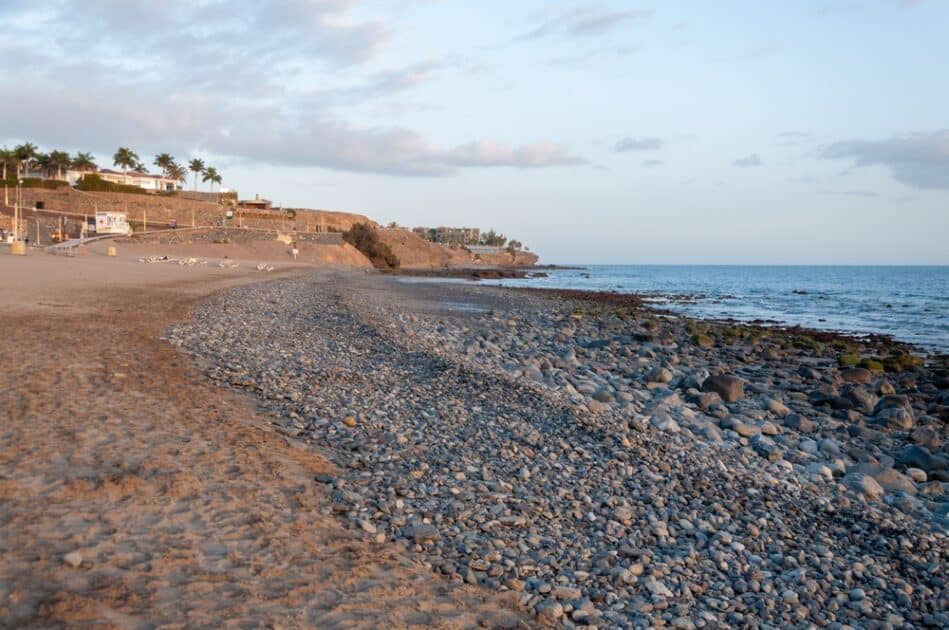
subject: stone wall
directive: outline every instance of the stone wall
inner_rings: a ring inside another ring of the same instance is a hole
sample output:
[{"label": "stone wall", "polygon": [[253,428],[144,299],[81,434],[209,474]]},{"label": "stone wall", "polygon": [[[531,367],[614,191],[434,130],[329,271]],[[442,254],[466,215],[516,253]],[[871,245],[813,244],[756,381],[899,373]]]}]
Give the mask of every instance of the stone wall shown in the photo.
[{"label": "stone wall", "polygon": [[[247,210],[179,196],[149,195],[78,191],[64,186],[59,190],[22,189],[22,207],[28,208],[23,215],[34,219],[43,214],[64,214],[80,223],[83,216],[93,216],[96,210],[126,212],[130,223],[136,231],[168,228],[173,223],[180,227],[198,226],[245,227],[292,232],[341,232],[349,229],[356,222],[376,223],[362,215],[313,209],[296,209],[291,213],[280,210],[269,211]],[[3,207],[3,214],[12,214],[12,206]],[[15,191],[9,190],[10,204],[14,201]],[[32,208],[41,208],[46,212],[34,213]],[[231,219],[227,215],[228,211],[232,212]]]}]

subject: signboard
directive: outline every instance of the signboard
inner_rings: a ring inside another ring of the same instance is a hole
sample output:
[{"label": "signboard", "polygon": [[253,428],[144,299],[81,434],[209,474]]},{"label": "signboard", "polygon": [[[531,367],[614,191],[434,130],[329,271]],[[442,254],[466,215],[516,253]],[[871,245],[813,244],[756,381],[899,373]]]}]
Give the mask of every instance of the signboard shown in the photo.
[{"label": "signboard", "polygon": [[131,234],[131,229],[127,221],[127,214],[118,212],[96,212],[96,217],[95,230],[97,234],[122,234],[126,235]]}]

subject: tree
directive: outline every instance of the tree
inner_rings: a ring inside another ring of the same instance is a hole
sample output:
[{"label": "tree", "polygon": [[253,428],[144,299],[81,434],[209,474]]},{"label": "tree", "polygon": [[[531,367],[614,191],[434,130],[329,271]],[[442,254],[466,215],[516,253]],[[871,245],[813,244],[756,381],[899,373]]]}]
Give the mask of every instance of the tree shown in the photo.
[{"label": "tree", "polygon": [[14,152],[17,162],[17,178],[19,178],[36,154],[38,150],[36,146],[29,142],[14,147]]},{"label": "tree", "polygon": [[135,164],[133,168],[132,167],[133,172],[140,174],[144,174],[148,172],[146,167],[143,162],[140,161]]},{"label": "tree", "polygon": [[58,181],[63,179],[63,169],[68,168],[71,163],[71,157],[69,153],[61,150],[54,150],[49,154],[51,170],[55,169]]},{"label": "tree", "polygon": [[2,179],[6,181],[8,174],[8,168],[15,167],[18,162],[15,151],[4,146],[0,151],[0,166],[2,166]]},{"label": "tree", "polygon": [[162,173],[168,176],[169,169],[175,162],[174,157],[167,153],[162,153],[155,156],[153,164],[161,169]]},{"label": "tree", "polygon": [[181,183],[185,183],[187,178],[188,169],[183,166],[173,162],[167,167],[165,172],[167,177]]},{"label": "tree", "polygon": [[197,178],[199,173],[203,173],[205,168],[205,164],[203,160],[197,158],[190,160],[188,167],[194,174],[194,179],[193,190],[197,191],[196,190],[197,184]]},{"label": "tree", "polygon": [[51,158],[49,154],[39,152],[36,152],[29,162],[29,166],[34,169],[39,169],[43,176],[49,177],[53,167]]},{"label": "tree", "polygon": [[203,172],[202,181],[205,182],[210,182],[209,190],[213,192],[213,186],[215,183],[220,184],[222,181],[222,177],[217,171],[215,167],[206,167]]},{"label": "tree", "polygon": [[136,167],[139,163],[139,156],[127,147],[120,147],[113,156],[114,165],[122,168],[124,177],[127,177],[128,170]]},{"label": "tree", "polygon": [[79,152],[71,162],[71,167],[82,172],[90,171],[94,171],[98,168],[91,153]]}]

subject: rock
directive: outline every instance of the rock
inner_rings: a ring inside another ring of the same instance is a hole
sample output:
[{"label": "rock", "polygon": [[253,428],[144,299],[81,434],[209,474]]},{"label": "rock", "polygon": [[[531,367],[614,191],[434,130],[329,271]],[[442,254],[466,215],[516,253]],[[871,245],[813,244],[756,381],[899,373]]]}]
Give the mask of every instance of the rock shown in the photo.
[{"label": "rock", "polygon": [[594,395],[594,400],[603,403],[609,403],[613,401],[612,395],[606,390],[598,390]]},{"label": "rock", "polygon": [[874,478],[868,475],[857,472],[852,472],[845,475],[843,481],[844,485],[861,495],[871,500],[878,500],[882,498],[884,490]]},{"label": "rock", "polygon": [[667,383],[671,382],[673,378],[673,374],[669,369],[662,367],[656,367],[647,374],[647,381],[657,383]]},{"label": "rock", "polygon": [[917,489],[911,478],[899,472],[892,468],[888,468],[873,476],[876,480],[884,489],[888,493],[900,491],[908,495],[913,496],[917,495]]},{"label": "rock", "polygon": [[792,412],[786,405],[781,402],[774,399],[767,399],[767,407],[770,412],[781,418],[783,418]]},{"label": "rock", "polygon": [[919,468],[909,467],[906,471],[907,476],[909,476],[914,482],[919,483],[924,483],[928,480],[927,474],[925,471]]},{"label": "rock", "polygon": [[403,536],[412,540],[417,544],[432,542],[440,538],[440,532],[434,525],[427,523],[419,523],[409,526],[403,529]]},{"label": "rock", "polygon": [[604,404],[597,400],[594,399],[587,402],[587,407],[591,413],[597,414],[601,414],[605,412],[607,408]]},{"label": "rock", "polygon": [[731,423],[731,428],[742,437],[751,437],[761,433],[761,428],[755,425],[736,421],[736,422]]},{"label": "rock", "polygon": [[891,395],[895,394],[896,391],[892,383],[885,379],[882,379],[877,386],[877,393],[882,396]]},{"label": "rock", "polygon": [[370,534],[376,534],[376,528],[370,521],[363,519],[361,519],[357,522],[362,530]]},{"label": "rock", "polygon": [[660,414],[651,418],[650,423],[658,430],[668,433],[676,433],[680,431],[680,428],[677,422],[668,414]]},{"label": "rock", "polygon": [[559,602],[554,599],[545,599],[536,605],[536,613],[539,620],[546,623],[551,623],[560,619],[564,614],[563,606]]},{"label": "rock", "polygon": [[343,424],[346,426],[351,428],[356,426],[357,422],[356,418],[352,416],[348,416],[343,419]]},{"label": "rock", "polygon": [[783,422],[784,426],[802,433],[814,433],[817,429],[817,424],[813,421],[799,414],[793,413],[784,417]]},{"label": "rock", "polygon": [[654,596],[668,598],[672,598],[673,594],[664,583],[651,578],[649,578],[643,582],[643,586]]},{"label": "rock", "polygon": [[78,551],[73,551],[66,554],[63,559],[65,563],[74,568],[78,568],[82,564],[83,560],[81,553]]},{"label": "rock", "polygon": [[849,596],[850,600],[855,601],[861,601],[865,599],[866,595],[864,590],[860,588],[855,588],[850,591]]},{"label": "rock", "polygon": [[855,384],[868,384],[872,382],[873,374],[870,370],[863,368],[856,367],[854,368],[844,369],[840,371],[840,378],[845,382]]},{"label": "rock", "polygon": [[941,440],[939,434],[932,428],[928,426],[921,426],[914,429],[910,435],[910,440],[923,447],[934,450],[940,448],[941,444]]},{"label": "rock", "polygon": [[576,600],[580,599],[582,595],[580,589],[575,587],[561,586],[555,586],[551,592],[551,596],[558,600]]},{"label": "rock", "polygon": [[773,423],[769,421],[764,421],[761,425],[760,429],[762,434],[769,436],[774,436],[779,434],[780,432],[779,428]]},{"label": "rock", "polygon": [[743,382],[738,378],[731,375],[715,375],[707,378],[702,385],[702,391],[717,393],[725,402],[734,402],[740,400],[744,397]]},{"label": "rock", "polygon": [[858,409],[867,414],[872,413],[878,401],[877,395],[873,394],[863,387],[859,386],[853,386],[847,389],[846,395],[849,400],[853,402]]},{"label": "rock", "polygon": [[949,469],[949,459],[939,455],[934,455],[924,448],[917,445],[910,445],[900,452],[897,459],[900,463],[908,467],[918,468],[929,474],[934,471]]},{"label": "rock", "polygon": [[883,397],[878,401],[873,410],[873,414],[876,422],[895,429],[902,430],[907,430],[912,428],[915,423],[915,416],[911,404],[906,396],[896,395],[888,395]]}]

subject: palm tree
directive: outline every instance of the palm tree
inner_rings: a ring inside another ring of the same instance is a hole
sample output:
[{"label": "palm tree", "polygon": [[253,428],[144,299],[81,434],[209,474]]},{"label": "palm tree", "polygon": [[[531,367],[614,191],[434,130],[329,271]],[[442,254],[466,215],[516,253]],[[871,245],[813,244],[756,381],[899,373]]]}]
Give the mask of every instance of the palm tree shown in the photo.
[{"label": "palm tree", "polygon": [[209,190],[213,192],[213,186],[215,183],[220,184],[222,181],[222,176],[217,172],[216,168],[212,167],[206,167],[203,172],[202,182],[206,182],[210,181]]},{"label": "palm tree", "polygon": [[58,150],[54,150],[49,155],[51,169],[56,169],[57,180],[62,180],[62,173],[64,168],[68,168],[71,162],[71,157],[68,152]]},{"label": "palm tree", "polygon": [[94,171],[98,168],[91,153],[87,153],[79,152],[71,162],[71,167],[77,170],[85,172],[86,171]]},{"label": "palm tree", "polygon": [[36,152],[29,162],[29,166],[34,169],[39,169],[41,173],[44,177],[49,177],[53,168],[53,163],[50,154]]},{"label": "palm tree", "polygon": [[166,171],[166,176],[169,178],[181,183],[185,183],[187,179],[188,169],[183,166],[173,162],[173,163],[169,165]]},{"label": "palm tree", "polygon": [[196,192],[197,181],[197,177],[199,173],[204,173],[205,165],[203,160],[196,158],[191,160],[190,161],[188,167],[194,174],[194,183],[193,188]]},{"label": "palm tree", "polygon": [[168,175],[169,167],[175,163],[174,157],[167,153],[162,153],[155,156],[153,163],[161,169],[163,174]]},{"label": "palm tree", "polygon": [[2,165],[2,179],[6,181],[8,174],[8,168],[17,164],[17,158],[14,150],[12,150],[4,146],[0,151],[0,165]]},{"label": "palm tree", "polygon": [[123,176],[127,178],[127,173],[129,169],[135,167],[139,162],[139,156],[130,149],[126,147],[120,147],[113,156],[114,165],[123,168]]},{"label": "palm tree", "polygon": [[138,161],[134,166],[132,170],[136,173],[140,174],[144,174],[148,173],[147,168],[142,161]]},{"label": "palm tree", "polygon": [[30,161],[36,154],[38,149],[35,145],[27,141],[26,143],[19,145],[14,148],[14,152],[17,163],[17,179],[24,172]]}]

